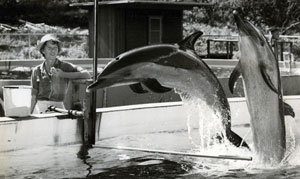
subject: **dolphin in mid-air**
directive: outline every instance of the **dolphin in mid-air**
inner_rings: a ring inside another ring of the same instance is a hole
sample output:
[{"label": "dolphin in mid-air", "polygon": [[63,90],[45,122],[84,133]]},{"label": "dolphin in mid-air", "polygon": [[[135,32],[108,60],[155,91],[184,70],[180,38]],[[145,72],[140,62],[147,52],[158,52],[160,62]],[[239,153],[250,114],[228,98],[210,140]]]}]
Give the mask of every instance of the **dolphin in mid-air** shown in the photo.
[{"label": "dolphin in mid-air", "polygon": [[231,117],[229,104],[224,91],[220,83],[217,78],[205,62],[201,60],[194,50],[194,44],[196,41],[203,33],[199,31],[194,33],[178,43],[173,45],[168,44],[150,45],[131,50],[122,54],[121,54],[108,64],[100,75],[98,75],[97,80],[87,88],[88,91],[97,89],[123,85],[129,85],[133,91],[140,93],[146,92],[141,83],[153,92],[166,92],[172,89],[176,89],[188,94],[194,98],[200,99],[206,103],[214,112],[220,114],[226,137],[227,137],[230,142],[237,146],[249,146],[242,140],[243,139],[231,130]]},{"label": "dolphin in mid-air", "polygon": [[243,78],[244,87],[248,108],[251,118],[251,125],[255,150],[258,155],[258,160],[264,163],[276,164],[283,160],[286,148],[286,137],[284,115],[290,115],[294,117],[295,114],[291,106],[283,102],[281,90],[281,82],[280,77],[279,64],[267,40],[261,31],[251,23],[242,19],[234,10],[234,16],[239,32],[239,38],[240,60],[230,76],[229,83],[229,87],[232,93],[237,79],[238,79],[241,74]]}]

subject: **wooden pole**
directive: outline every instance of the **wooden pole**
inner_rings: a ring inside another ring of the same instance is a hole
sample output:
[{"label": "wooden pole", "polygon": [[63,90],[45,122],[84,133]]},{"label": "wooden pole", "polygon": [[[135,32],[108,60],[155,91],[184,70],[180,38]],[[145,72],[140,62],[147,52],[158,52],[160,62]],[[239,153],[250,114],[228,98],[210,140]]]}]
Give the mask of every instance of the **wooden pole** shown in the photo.
[{"label": "wooden pole", "polygon": [[97,77],[97,62],[98,56],[97,52],[98,44],[98,29],[97,25],[98,25],[97,21],[98,17],[98,0],[94,0],[94,29],[93,38],[94,42],[93,45],[94,43],[93,50],[93,61],[94,59],[93,68],[93,81],[96,81]]},{"label": "wooden pole", "polygon": [[[83,139],[84,145],[91,146],[96,143],[96,121],[97,117],[96,112],[96,100],[97,92],[98,91],[94,90],[90,92],[86,92],[85,98],[84,101],[84,116],[83,135]],[[98,8],[98,0],[94,0],[94,4],[93,29],[93,82],[95,82],[97,78],[97,62],[98,56],[97,52],[98,46],[98,39],[97,28],[98,22],[97,24]]]},{"label": "wooden pole", "polygon": [[[91,92],[90,100],[91,98],[90,113],[89,118],[88,120],[90,121],[89,126],[89,144],[95,144],[96,138],[96,115],[96,101],[97,91],[95,90]],[[95,82],[97,79],[97,65],[98,53],[97,55],[98,47],[98,25],[97,21],[98,17],[98,0],[94,0],[94,29],[93,38],[94,42],[93,51],[93,81]]]}]

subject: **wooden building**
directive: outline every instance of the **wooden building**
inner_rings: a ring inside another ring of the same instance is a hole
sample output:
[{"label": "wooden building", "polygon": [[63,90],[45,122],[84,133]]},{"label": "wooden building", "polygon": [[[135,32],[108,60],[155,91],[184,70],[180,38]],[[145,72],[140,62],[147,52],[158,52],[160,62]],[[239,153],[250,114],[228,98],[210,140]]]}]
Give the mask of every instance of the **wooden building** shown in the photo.
[{"label": "wooden building", "polygon": [[[189,2],[183,1],[178,2],[174,1],[153,1],[131,0],[122,0],[118,1],[99,1],[98,22],[97,20],[98,28],[98,58],[110,58],[115,57],[121,53],[134,48],[150,44],[161,43],[175,43],[181,40],[183,36],[183,28],[182,24],[183,14],[183,10],[191,9],[196,6],[209,6],[212,4],[205,3],[201,3],[190,1]],[[93,35],[94,19],[93,10],[94,2],[89,2],[87,3],[80,3],[70,5],[72,6],[78,6],[89,9],[89,54],[91,58],[93,54]]]}]

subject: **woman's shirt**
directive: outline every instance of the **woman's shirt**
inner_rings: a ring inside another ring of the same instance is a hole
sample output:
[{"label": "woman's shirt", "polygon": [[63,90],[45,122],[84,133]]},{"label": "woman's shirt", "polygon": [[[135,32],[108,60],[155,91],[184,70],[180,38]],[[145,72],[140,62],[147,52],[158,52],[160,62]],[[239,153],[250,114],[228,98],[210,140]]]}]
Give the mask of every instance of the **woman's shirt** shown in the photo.
[{"label": "woman's shirt", "polygon": [[[68,87],[68,80],[69,79],[56,77],[49,74],[47,72],[45,68],[45,62],[44,62],[40,65],[36,66],[33,70],[31,78],[31,84],[32,88],[36,91],[36,99],[38,100],[59,101],[63,101]],[[65,72],[78,72],[83,71],[83,68],[74,65],[68,62],[66,62],[56,59],[55,63],[54,63],[53,67],[58,68]]]}]

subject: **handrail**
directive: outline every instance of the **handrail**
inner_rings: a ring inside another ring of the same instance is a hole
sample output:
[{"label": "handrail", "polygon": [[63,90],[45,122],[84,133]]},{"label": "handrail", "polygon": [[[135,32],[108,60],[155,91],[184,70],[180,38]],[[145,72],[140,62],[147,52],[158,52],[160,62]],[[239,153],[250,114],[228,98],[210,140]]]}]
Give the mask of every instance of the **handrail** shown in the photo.
[{"label": "handrail", "polygon": [[[39,32],[37,33],[0,33],[0,36],[4,35],[7,36],[29,36],[27,35],[32,36],[38,36],[36,35],[40,36],[45,35],[50,33],[44,32]],[[75,34],[67,33],[68,34],[62,33],[51,33],[56,35],[59,36],[88,36],[88,34],[79,34],[73,33]]]},{"label": "handrail", "polygon": [[[0,71],[3,70],[10,70],[15,68],[16,67],[29,67],[31,68],[36,66],[42,63],[44,61],[41,59],[22,59],[20,60],[0,60]],[[220,59],[202,59],[211,67],[220,66],[233,67],[237,65],[238,59],[232,59],[228,60]],[[62,59],[64,60],[85,68],[92,68],[93,61],[92,58],[82,58],[80,59]],[[114,58],[98,58],[98,67],[102,68]],[[294,60],[293,64],[293,68],[300,68],[300,62]],[[279,65],[280,67],[284,67],[285,63],[284,61],[279,61]]]},{"label": "handrail", "polygon": [[[0,36],[29,36],[41,36],[46,34],[48,33],[0,33]],[[220,37],[227,38],[237,38],[240,36],[236,34],[227,35],[223,34],[205,34],[201,36],[204,38],[216,38]],[[89,34],[76,34],[67,33],[69,34],[59,33],[53,33],[59,36],[89,36]],[[280,35],[281,38],[285,38],[300,39],[300,36],[292,35]],[[269,34],[265,34],[266,38],[267,37],[271,36]]]},{"label": "handrail", "polygon": [[[29,67],[31,68],[36,66],[42,63],[44,61],[41,59],[19,59],[17,60],[0,60],[0,70],[10,70],[17,67]],[[85,68],[91,68],[93,64],[93,59],[91,58],[83,58],[77,59],[71,58],[67,58],[65,59],[61,59],[63,60],[71,63]],[[114,58],[98,58],[98,67],[104,67],[107,63],[113,59]]]},{"label": "handrail", "polygon": [[[236,34],[230,35],[225,35],[219,34],[221,35],[211,34],[213,35],[207,34],[205,34],[200,37],[205,38],[213,38],[211,39],[218,38],[231,38],[229,39],[236,38],[236,39],[240,36]],[[286,35],[280,35],[280,39],[281,38],[299,39],[300,41],[300,36]],[[270,34],[266,34],[263,36],[270,38],[271,35]]]}]

